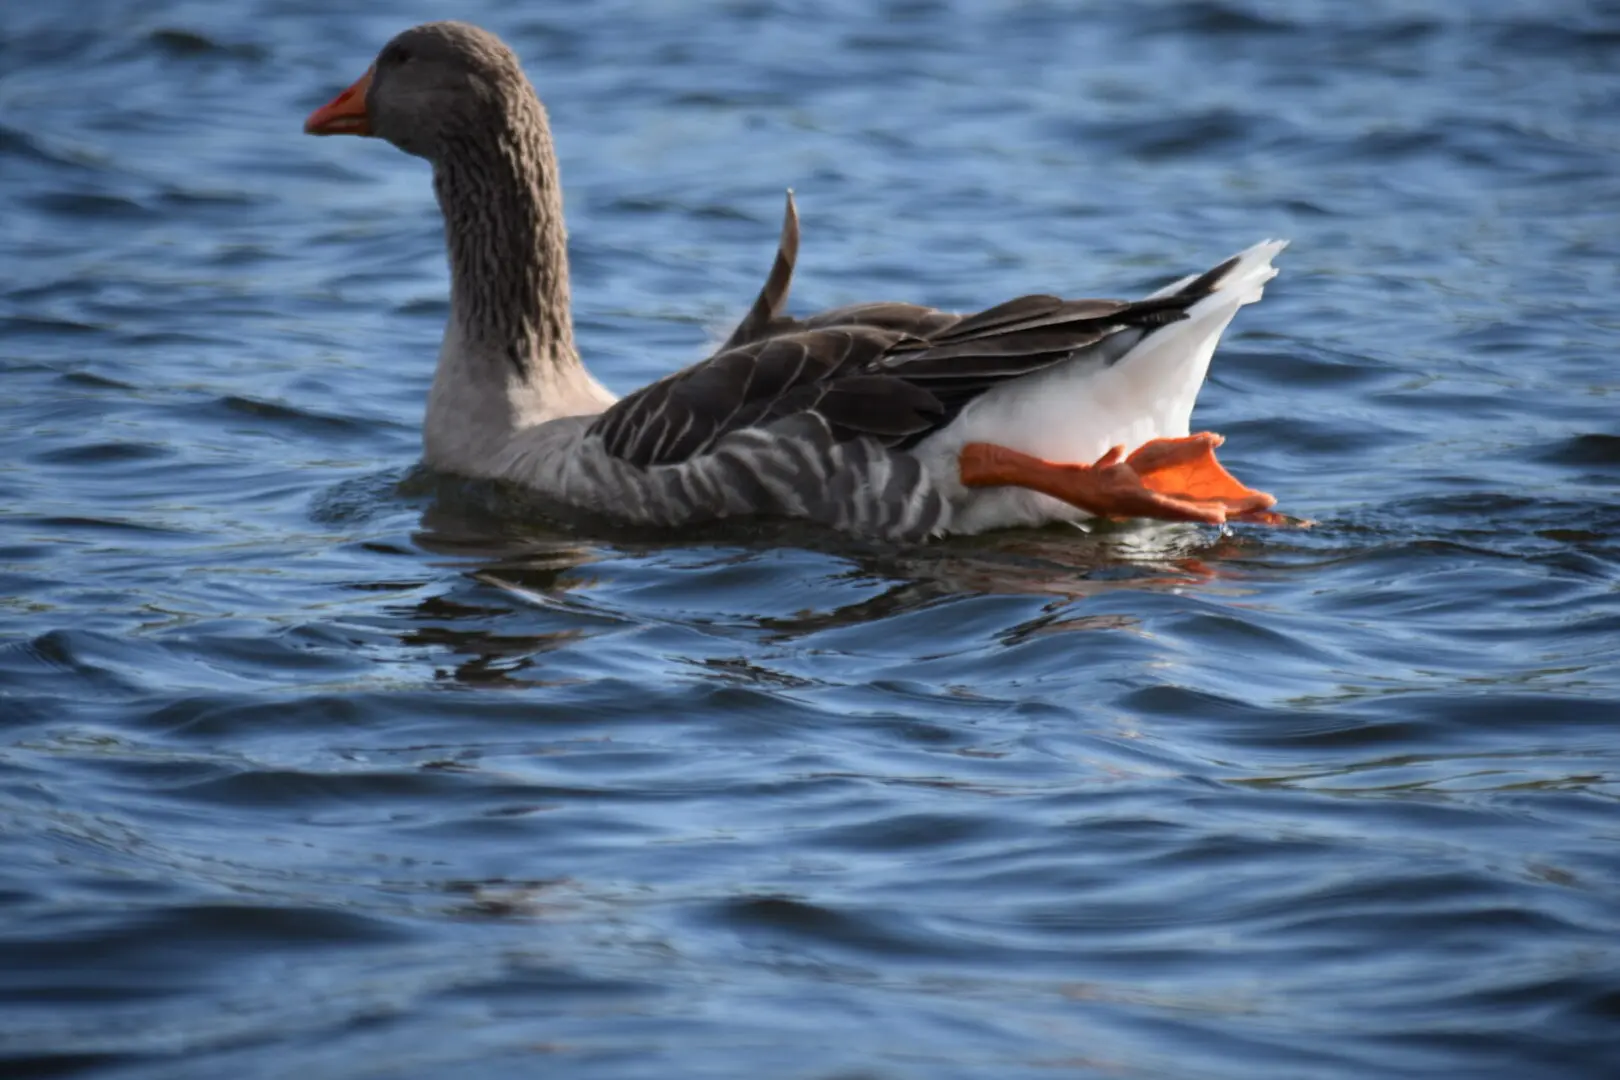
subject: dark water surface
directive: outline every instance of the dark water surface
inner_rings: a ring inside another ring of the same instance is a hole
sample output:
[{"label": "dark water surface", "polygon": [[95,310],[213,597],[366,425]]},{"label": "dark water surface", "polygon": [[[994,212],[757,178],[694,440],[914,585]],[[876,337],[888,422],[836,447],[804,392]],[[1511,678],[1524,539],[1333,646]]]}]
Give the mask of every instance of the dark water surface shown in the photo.
[{"label": "dark water surface", "polygon": [[[309,0],[0,3],[0,1073],[9,1078],[708,1077],[1616,1077],[1620,1064],[1620,5],[1539,0],[1112,2],[981,0],[334,4]],[[301,118],[357,75],[394,30],[453,13],[512,40],[553,111],[569,193],[580,337],[596,372],[621,392],[689,360],[747,303],[769,263],[783,187],[797,188],[806,226],[796,310],[876,297],[967,307],[1031,291],[1140,292],[1272,234],[1294,239],[1265,301],[1239,315],[1194,421],[1227,434],[1234,468],[1317,528],[1012,533],[903,550],[757,526],[678,537],[573,536],[511,514],[497,495],[414,474],[421,407],[447,306],[441,242],[425,166],[379,143],[302,137]]]}]

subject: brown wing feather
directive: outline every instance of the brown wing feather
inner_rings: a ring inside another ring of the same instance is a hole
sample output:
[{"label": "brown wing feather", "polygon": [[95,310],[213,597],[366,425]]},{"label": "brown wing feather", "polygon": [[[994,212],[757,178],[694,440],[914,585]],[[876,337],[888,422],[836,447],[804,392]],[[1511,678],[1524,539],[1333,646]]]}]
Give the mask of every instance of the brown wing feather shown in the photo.
[{"label": "brown wing feather", "polygon": [[872,303],[833,309],[796,321],[783,315],[798,250],[798,218],[790,192],[776,262],[749,313],[716,355],[641,389],[611,406],[589,429],[614,456],[643,467],[682,462],[711,449],[724,434],[805,414],[819,415],[839,441],[867,436],[886,446],[909,447],[950,422],[968,403],[1002,381],[1025,376],[1089,351],[1101,364],[1113,363],[1153,329],[1186,318],[1186,308],[1216,288],[1230,264],[1223,264],[1172,295],[1134,302],[1030,294],[964,317],[908,303]]},{"label": "brown wing feather", "polygon": [[793,192],[788,190],[777,252],[767,279],[750,310],[721,348],[721,352],[764,338],[785,330],[792,320],[783,315],[789,295],[799,247],[800,228]]},{"label": "brown wing feather", "polygon": [[934,396],[895,376],[868,373],[874,362],[892,348],[902,335],[881,328],[845,326],[781,335],[728,350],[659,381],[616,403],[591,426],[591,433],[601,436],[610,454],[642,466],[677,463],[708,450],[724,434],[802,413],[815,412],[829,424],[839,441],[867,434],[889,445],[933,428],[942,419],[943,407]]}]

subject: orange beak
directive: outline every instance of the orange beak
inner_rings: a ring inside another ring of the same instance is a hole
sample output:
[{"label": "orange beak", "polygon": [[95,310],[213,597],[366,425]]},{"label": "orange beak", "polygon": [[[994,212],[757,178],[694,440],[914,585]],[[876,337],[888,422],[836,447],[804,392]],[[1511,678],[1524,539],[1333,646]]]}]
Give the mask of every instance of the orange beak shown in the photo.
[{"label": "orange beak", "polygon": [[371,129],[367,105],[367,94],[373,77],[374,69],[369,68],[357,81],[327,104],[311,113],[304,123],[304,133],[315,135],[371,135]]}]

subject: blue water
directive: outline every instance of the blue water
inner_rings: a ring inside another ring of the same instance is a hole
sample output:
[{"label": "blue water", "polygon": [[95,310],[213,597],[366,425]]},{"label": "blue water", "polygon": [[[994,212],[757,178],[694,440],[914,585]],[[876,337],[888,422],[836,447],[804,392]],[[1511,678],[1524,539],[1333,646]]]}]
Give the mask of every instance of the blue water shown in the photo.
[{"label": "blue water", "polygon": [[[0,7],[0,1074],[128,1080],[500,1077],[1119,1078],[1615,1077],[1620,1061],[1620,4],[1547,0],[1057,2],[982,0],[332,4],[310,0],[78,0]],[[1141,292],[1273,234],[1293,238],[1279,277],[1227,336],[1194,422],[1229,436],[1225,458],[1313,530],[1158,528],[1010,533],[904,549],[761,525],[670,536],[578,535],[514,514],[499,494],[416,471],[420,414],[447,305],[439,224],[424,165],[378,142],[301,136],[302,117],[358,75],[392,32],[449,13],[488,25],[513,41],[552,112],[568,191],[579,335],[594,371],[621,392],[691,360],[745,308],[769,265],[784,187],[797,189],[806,229],[794,310],[881,297],[968,308],[1034,290],[1113,295]]]}]

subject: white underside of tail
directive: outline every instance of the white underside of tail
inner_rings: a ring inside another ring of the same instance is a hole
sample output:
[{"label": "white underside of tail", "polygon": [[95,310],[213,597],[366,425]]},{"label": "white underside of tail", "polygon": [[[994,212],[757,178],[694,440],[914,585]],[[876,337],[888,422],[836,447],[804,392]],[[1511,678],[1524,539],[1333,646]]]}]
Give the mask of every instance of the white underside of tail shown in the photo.
[{"label": "white underside of tail", "polygon": [[[1116,444],[1131,450],[1154,438],[1188,435],[1191,413],[1219,339],[1240,307],[1260,299],[1264,284],[1278,273],[1270,262],[1287,244],[1273,239],[1246,249],[1215,291],[1189,308],[1187,318],[1154,331],[1111,367],[1081,359],[1001,385],[973,402],[954,423],[918,448],[938,480],[957,496],[950,532],[957,533],[1085,518],[1085,513],[1049,497],[1019,488],[961,489],[956,474],[956,458],[964,443],[979,441],[996,443],[1052,461],[1091,463]],[[1195,279],[1196,274],[1157,291],[1154,296],[1171,294]]]}]

